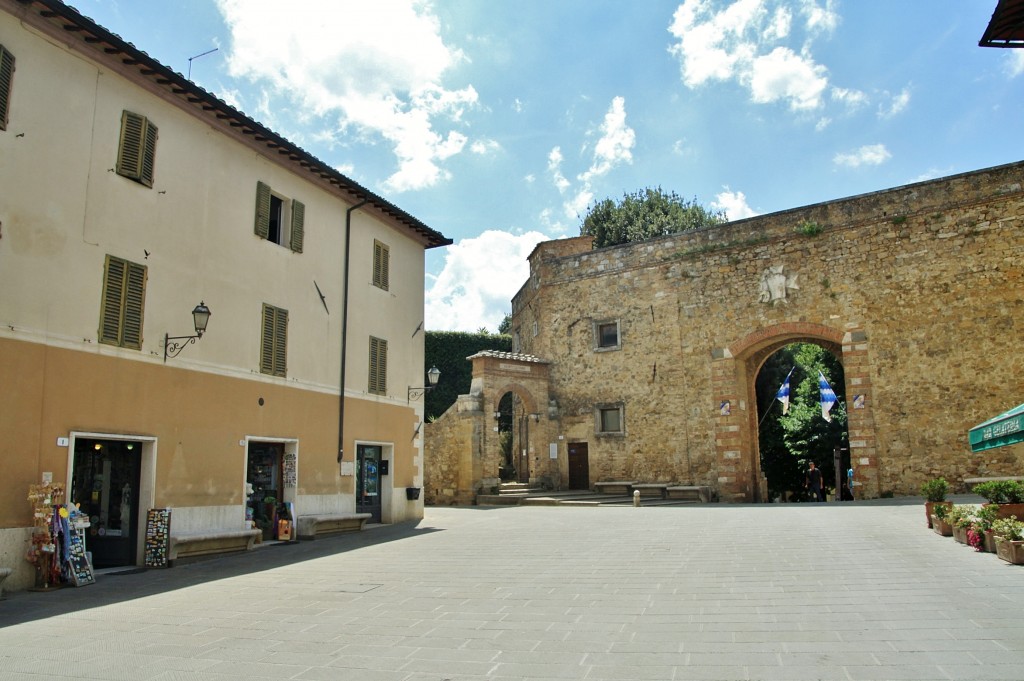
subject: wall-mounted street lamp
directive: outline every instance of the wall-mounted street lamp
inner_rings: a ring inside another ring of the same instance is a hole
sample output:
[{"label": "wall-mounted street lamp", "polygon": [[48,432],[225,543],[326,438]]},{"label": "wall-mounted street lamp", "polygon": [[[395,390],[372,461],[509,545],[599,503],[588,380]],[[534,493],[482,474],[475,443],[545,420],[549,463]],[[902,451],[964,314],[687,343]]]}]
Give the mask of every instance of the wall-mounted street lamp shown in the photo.
[{"label": "wall-mounted street lamp", "polygon": [[195,343],[196,339],[201,338],[203,334],[206,330],[211,313],[210,309],[202,302],[193,309],[192,313],[194,320],[195,335],[172,337],[165,333],[164,356],[165,364],[169,356],[173,358],[179,355],[186,345]]},{"label": "wall-mounted street lamp", "polygon": [[412,399],[417,399],[434,388],[438,382],[441,372],[434,365],[427,372],[428,385],[423,387],[415,387],[409,386],[407,398],[410,403]]}]

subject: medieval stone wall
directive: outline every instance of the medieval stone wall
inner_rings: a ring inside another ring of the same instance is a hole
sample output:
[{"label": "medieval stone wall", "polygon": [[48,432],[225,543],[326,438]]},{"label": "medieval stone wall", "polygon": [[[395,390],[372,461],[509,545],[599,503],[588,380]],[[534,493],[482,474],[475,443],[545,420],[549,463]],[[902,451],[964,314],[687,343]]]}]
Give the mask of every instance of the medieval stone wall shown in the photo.
[{"label": "medieval stone wall", "polygon": [[[588,442],[591,481],[622,479],[706,484],[735,491],[734,498],[750,498],[758,473],[755,405],[751,403],[753,377],[769,353],[786,343],[805,339],[838,349],[847,371],[847,396],[865,395],[864,410],[850,409],[851,446],[865,496],[916,493],[921,481],[941,474],[953,481],[979,475],[1022,474],[1024,445],[970,454],[966,430],[1024,400],[1024,238],[1024,162],[738,221],[713,228],[610,248],[589,251],[586,238],[541,244],[531,256],[531,277],[513,301],[513,327],[523,352],[551,361],[551,397],[559,405],[555,429],[563,442]],[[595,433],[596,406],[621,405],[626,431],[615,435]],[[618,323],[620,348],[596,349],[595,330],[599,323]]]}]

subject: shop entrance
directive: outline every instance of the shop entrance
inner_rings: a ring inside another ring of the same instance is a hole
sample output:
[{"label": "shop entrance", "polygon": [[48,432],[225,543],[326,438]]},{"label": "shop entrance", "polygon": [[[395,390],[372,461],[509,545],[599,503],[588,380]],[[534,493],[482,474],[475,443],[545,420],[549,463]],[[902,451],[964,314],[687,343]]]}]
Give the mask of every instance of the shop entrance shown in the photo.
[{"label": "shop entrance", "polygon": [[383,449],[380,445],[357,445],[356,474],[356,496],[357,512],[372,514],[371,522],[381,523],[381,484],[382,464],[386,465],[382,457]]},{"label": "shop entrance", "polygon": [[76,438],[72,466],[72,483],[69,498],[72,504],[78,504],[82,512],[89,516],[91,525],[87,532],[85,547],[91,553],[93,567],[100,568],[128,566],[136,564],[139,530],[139,512],[142,442],[129,440],[119,440]]},{"label": "shop entrance", "polygon": [[249,441],[248,446],[246,476],[248,499],[247,497],[246,519],[253,522],[256,528],[261,530],[263,540],[272,540],[279,539],[279,519],[291,519],[284,503],[284,476],[285,446],[283,442],[267,442]]}]

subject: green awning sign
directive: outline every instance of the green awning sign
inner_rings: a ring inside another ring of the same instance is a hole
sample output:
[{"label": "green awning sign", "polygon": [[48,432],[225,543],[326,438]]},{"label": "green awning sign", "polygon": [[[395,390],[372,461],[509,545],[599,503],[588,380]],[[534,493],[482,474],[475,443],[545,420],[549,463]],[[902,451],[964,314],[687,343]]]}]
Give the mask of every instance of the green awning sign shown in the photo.
[{"label": "green awning sign", "polygon": [[1021,405],[972,428],[969,432],[969,440],[972,451],[976,452],[1017,443],[1024,442],[1024,404]]}]

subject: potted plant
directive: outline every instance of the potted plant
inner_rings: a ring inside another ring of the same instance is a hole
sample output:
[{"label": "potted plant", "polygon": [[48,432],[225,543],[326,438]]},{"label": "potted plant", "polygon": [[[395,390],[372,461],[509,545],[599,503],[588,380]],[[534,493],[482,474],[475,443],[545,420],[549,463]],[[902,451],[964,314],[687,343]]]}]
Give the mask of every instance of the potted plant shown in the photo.
[{"label": "potted plant", "polygon": [[975,522],[977,508],[972,505],[953,505],[950,509],[947,515],[947,520],[952,527],[954,539],[959,543],[964,544],[968,544],[968,532]]},{"label": "potted plant", "polygon": [[953,536],[953,531],[952,526],[948,519],[949,513],[951,512],[952,504],[945,505],[936,503],[932,517],[932,527],[934,531],[942,536]]},{"label": "potted plant", "polygon": [[996,553],[995,537],[992,528],[993,524],[998,518],[999,506],[989,504],[981,506],[975,511],[973,521],[967,533],[968,543],[978,551],[985,551],[991,553]]},{"label": "potted plant", "polygon": [[1010,518],[999,518],[993,524],[993,531],[996,541],[996,552],[999,558],[1015,565],[1024,565],[1024,522],[1019,521],[1015,516]]},{"label": "potted plant", "polygon": [[925,502],[926,518],[928,523],[928,527],[932,527],[932,520],[933,510],[936,505],[942,505],[951,506],[953,503],[945,501],[950,487],[944,478],[940,477],[926,482],[921,487],[921,493],[925,498]]},{"label": "potted plant", "polygon": [[991,480],[974,486],[973,492],[985,498],[989,503],[999,505],[999,518],[1008,518],[1012,516],[1024,517],[1024,483],[1013,480]]}]

